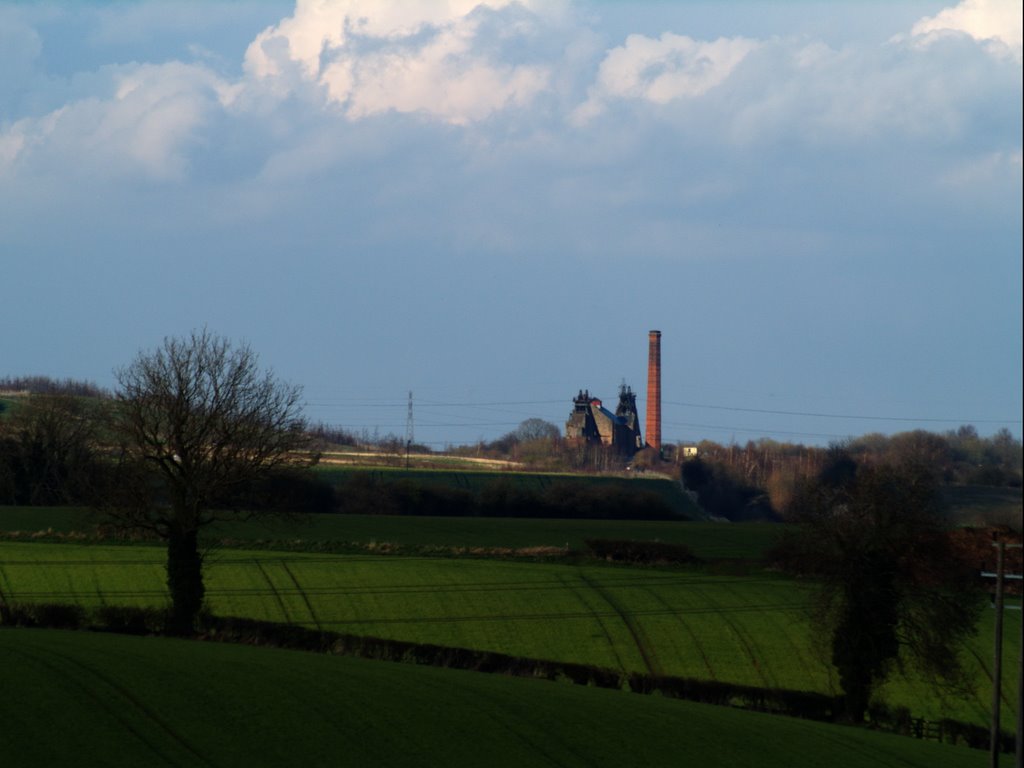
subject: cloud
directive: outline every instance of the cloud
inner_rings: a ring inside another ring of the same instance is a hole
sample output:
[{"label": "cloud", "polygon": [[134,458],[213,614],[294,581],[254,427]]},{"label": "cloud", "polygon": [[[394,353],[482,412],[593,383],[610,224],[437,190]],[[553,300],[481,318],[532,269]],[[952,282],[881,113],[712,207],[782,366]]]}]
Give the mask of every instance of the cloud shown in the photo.
[{"label": "cloud", "polygon": [[610,50],[600,66],[596,82],[590,90],[588,100],[575,111],[574,120],[584,122],[602,112],[606,103],[613,99],[642,99],[658,104],[664,104],[677,99],[701,96],[724,81],[742,60],[758,46],[757,42],[742,37],[720,38],[714,41],[699,41],[688,37],[667,32],[657,39],[637,34],[628,36],[624,45]]},{"label": "cloud", "polygon": [[159,179],[174,179],[183,177],[188,164],[184,147],[193,139],[211,111],[224,108],[232,103],[239,90],[201,65],[170,62],[165,64],[137,64],[104,68],[107,82],[105,95],[76,99],[39,117],[23,118],[0,130],[0,170],[9,172],[21,164],[39,160],[41,167],[63,175],[125,173]]},{"label": "cloud", "polygon": [[702,104],[702,111],[714,110],[714,119],[722,136],[742,144],[784,144],[796,140],[818,147],[860,146],[868,148],[879,141],[911,146],[918,152],[929,146],[950,148],[967,139],[973,142],[982,136],[1001,142],[1009,141],[1019,126],[1008,97],[1020,83],[1020,68],[1006,60],[996,60],[971,43],[921,47],[909,40],[894,40],[880,46],[862,46],[834,49],[820,43],[798,46],[789,40],[766,41],[724,88],[729,89],[715,104]]},{"label": "cloud", "polygon": [[957,6],[945,9],[935,16],[922,18],[912,27],[912,34],[921,37],[926,44],[948,33],[964,33],[976,40],[989,43],[990,50],[997,53],[1010,52],[1019,63],[1021,59],[1022,42],[1022,5],[1019,0],[963,0]]},{"label": "cloud", "polygon": [[969,193],[973,193],[977,190],[998,189],[1004,187],[998,183],[1001,178],[1009,178],[1019,183],[1022,165],[1022,153],[1019,148],[1014,151],[1004,151],[990,152],[968,158],[960,163],[951,167],[942,175],[941,180],[944,185],[965,189]]},{"label": "cloud", "polygon": [[[418,167],[438,213],[479,203],[482,187],[515,174],[534,199],[557,199],[559,189],[581,189],[567,198],[566,207],[595,197],[594,210],[641,209],[657,196],[657,183],[668,185],[673,206],[728,205],[748,187],[748,173],[737,171],[736,150],[758,152],[785,177],[793,165],[837,151],[867,167],[897,146],[905,153],[964,151],[949,168],[935,163],[935,177],[982,179],[987,157],[1019,156],[1019,64],[988,54],[963,33],[921,46],[922,34],[889,43],[851,41],[836,49],[810,37],[723,37],[705,41],[677,33],[616,35],[611,46],[591,18],[505,0],[383,3],[376,0],[300,0],[290,15],[252,35],[242,67],[217,68],[216,61],[110,65],[46,81],[50,96],[0,124],[0,175],[57,179],[88,175],[237,184],[265,205],[337,176],[365,178],[376,172],[380,188]],[[487,220],[512,243],[525,229],[515,215],[495,213]],[[27,45],[0,52],[28,67],[38,58],[39,38],[26,35]],[[605,200],[597,190],[632,191],[629,199]],[[521,213],[543,219],[552,207],[540,204]]]},{"label": "cloud", "polygon": [[25,91],[31,82],[34,71],[34,64],[42,50],[42,41],[35,29],[23,22],[10,12],[0,8],[0,105],[10,104]]},{"label": "cloud", "polygon": [[13,165],[14,161],[23,150],[25,143],[25,137],[23,128],[19,127],[0,134],[0,175],[7,168]]},{"label": "cloud", "polygon": [[491,16],[504,13],[503,35],[527,38],[535,32],[539,17],[526,6],[506,0],[452,0],[442,3],[426,0],[389,4],[365,0],[299,0],[294,14],[262,32],[246,50],[245,71],[256,82],[282,97],[309,83],[322,87],[325,99],[352,121],[388,111],[428,114],[456,125],[476,122],[511,105],[523,106],[548,87],[549,68],[541,63],[513,63],[496,59],[483,33]]}]

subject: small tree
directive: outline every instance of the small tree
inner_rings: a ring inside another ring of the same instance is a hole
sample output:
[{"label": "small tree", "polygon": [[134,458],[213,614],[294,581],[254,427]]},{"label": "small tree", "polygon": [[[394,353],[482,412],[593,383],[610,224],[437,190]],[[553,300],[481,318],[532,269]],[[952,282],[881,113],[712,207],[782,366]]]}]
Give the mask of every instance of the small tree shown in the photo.
[{"label": "small tree", "polygon": [[257,355],[246,345],[237,346],[204,330],[184,338],[168,338],[153,352],[140,352],[133,363],[115,373],[118,384],[113,411],[113,429],[120,446],[120,460],[104,508],[119,527],[152,531],[167,541],[167,582],[171,599],[169,630],[179,633],[191,632],[205,595],[198,537],[200,530],[220,518],[239,515],[241,506],[280,472],[312,463],[312,456],[302,452],[308,443],[300,413],[300,389],[280,382],[270,372],[260,372]]},{"label": "small tree", "polygon": [[792,505],[798,532],[785,540],[776,553],[790,570],[819,578],[820,592],[814,619],[829,642],[832,662],[838,672],[849,719],[862,722],[873,692],[894,666],[908,660],[935,683],[965,685],[957,654],[964,640],[975,632],[981,599],[969,567],[946,531],[934,472],[921,464],[858,466],[838,450],[817,479],[807,484]]}]

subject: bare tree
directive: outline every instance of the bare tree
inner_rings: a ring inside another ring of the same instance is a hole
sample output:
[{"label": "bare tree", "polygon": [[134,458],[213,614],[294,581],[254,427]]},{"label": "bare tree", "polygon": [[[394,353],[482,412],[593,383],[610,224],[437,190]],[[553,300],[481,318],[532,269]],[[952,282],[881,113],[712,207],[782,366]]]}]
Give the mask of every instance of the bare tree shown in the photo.
[{"label": "bare tree", "polygon": [[557,440],[561,435],[561,431],[559,427],[549,422],[539,418],[529,418],[519,424],[517,428],[511,434],[518,442],[526,442],[538,440]]},{"label": "bare tree", "polygon": [[246,345],[236,345],[203,329],[185,338],[167,338],[155,351],[141,352],[131,364],[115,373],[118,384],[112,418],[121,458],[105,511],[116,524],[129,529],[146,529],[167,541],[167,581],[171,599],[170,630],[181,633],[191,632],[205,595],[198,535],[201,529],[219,519],[238,516],[256,488],[288,468],[312,464],[313,456],[303,452],[308,442],[300,412],[301,389],[278,381],[270,372],[260,371],[257,355]]}]

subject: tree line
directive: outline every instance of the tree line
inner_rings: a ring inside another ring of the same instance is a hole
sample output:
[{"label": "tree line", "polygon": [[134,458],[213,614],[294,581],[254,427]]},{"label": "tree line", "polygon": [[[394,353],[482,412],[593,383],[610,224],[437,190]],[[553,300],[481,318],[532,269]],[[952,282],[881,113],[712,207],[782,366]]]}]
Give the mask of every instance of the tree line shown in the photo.
[{"label": "tree line", "polygon": [[19,400],[16,408],[5,408],[6,413],[0,415],[0,504],[47,506],[89,503],[98,473],[102,471],[99,447],[102,440],[104,403],[94,398],[85,398],[60,392],[56,394],[39,394]]},{"label": "tree line", "polygon": [[873,466],[900,464],[912,461],[927,465],[941,484],[1022,488],[1022,443],[1005,428],[988,437],[980,436],[972,425],[963,426],[940,434],[917,429],[889,436],[875,433],[835,442],[825,448],[763,439],[740,446],[703,441],[698,446],[698,458],[679,461],[679,470],[685,487],[698,494],[701,506],[713,514],[735,520],[786,518],[791,514],[800,487],[809,478],[814,478],[833,462],[837,450],[859,464]]},{"label": "tree line", "polygon": [[13,377],[9,376],[0,377],[0,396],[4,393],[58,395],[65,395],[81,397],[106,397],[111,394],[92,382],[71,378],[57,379],[42,375]]},{"label": "tree line", "polygon": [[[889,435],[871,433],[836,442],[862,463],[893,463],[912,457],[929,462],[938,471],[941,481],[947,484],[977,485],[1022,488],[1022,443],[1005,427],[990,436],[981,436],[974,425],[964,425],[942,433],[916,430]],[[532,470],[622,471],[628,468],[667,469],[671,464],[681,467],[690,460],[682,444],[667,446],[663,457],[655,456],[649,449],[628,457],[610,447],[563,439],[559,426],[533,417],[494,440],[448,448],[451,454],[515,461]],[[744,444],[723,444],[704,439],[695,446],[699,459],[729,476],[734,486],[758,490],[769,496],[774,510],[784,512],[797,480],[815,475],[827,462],[831,446],[813,446],[764,438]]]}]

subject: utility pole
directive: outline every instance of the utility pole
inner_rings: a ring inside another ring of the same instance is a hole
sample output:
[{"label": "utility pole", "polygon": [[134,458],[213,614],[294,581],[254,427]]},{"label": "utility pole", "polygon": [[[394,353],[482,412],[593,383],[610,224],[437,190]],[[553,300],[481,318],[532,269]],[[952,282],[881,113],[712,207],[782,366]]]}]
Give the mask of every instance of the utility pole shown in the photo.
[{"label": "utility pole", "polygon": [[1000,721],[1002,662],[1003,591],[1005,542],[999,541],[993,544],[997,549],[996,588],[995,599],[995,630],[993,676],[992,720],[990,734],[990,768],[998,768],[1000,747]]},{"label": "utility pole", "polygon": [[408,396],[407,421],[406,424],[406,469],[410,469],[410,456],[411,446],[414,440],[413,400],[413,393],[410,389]]},{"label": "utility pole", "polygon": [[[1000,745],[1001,686],[1002,680],[1002,647],[1004,600],[1004,579],[1024,580],[1024,574],[1006,574],[1004,565],[1006,548],[1020,549],[1024,544],[1006,544],[1003,540],[992,544],[997,550],[997,567],[995,572],[982,572],[982,577],[995,578],[996,586],[994,607],[995,611],[993,676],[992,717],[990,732],[990,768],[998,768]],[[1011,609],[1022,610],[1020,649],[1018,660],[1017,713],[1015,761],[1016,768],[1024,768],[1024,609],[1024,604],[1020,606],[1010,606]]]},{"label": "utility pole", "polygon": [[1018,679],[1016,741],[1015,764],[1016,768],[1024,768],[1024,589],[1022,589],[1021,622],[1019,630]]}]

